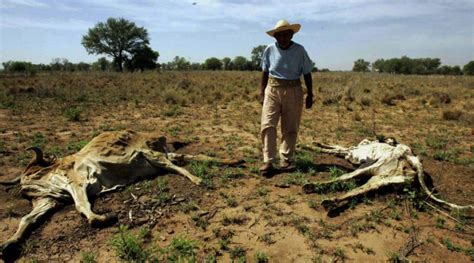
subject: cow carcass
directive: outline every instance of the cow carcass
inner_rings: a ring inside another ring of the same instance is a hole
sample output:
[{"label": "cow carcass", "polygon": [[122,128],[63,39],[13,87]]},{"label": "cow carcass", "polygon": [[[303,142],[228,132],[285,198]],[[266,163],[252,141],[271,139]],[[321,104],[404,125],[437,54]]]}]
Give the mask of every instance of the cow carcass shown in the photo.
[{"label": "cow carcass", "polygon": [[315,142],[315,146],[306,146],[306,148],[323,153],[331,154],[344,158],[354,165],[359,167],[351,172],[342,175],[329,181],[309,183],[303,186],[304,193],[313,193],[324,187],[338,182],[342,182],[354,179],[367,179],[366,183],[340,196],[323,200],[321,204],[328,210],[339,207],[344,202],[356,197],[381,188],[386,186],[395,185],[403,185],[412,182],[417,178],[419,184],[426,195],[435,202],[449,209],[467,210],[474,211],[474,205],[462,206],[450,203],[444,200],[438,198],[430,191],[425,182],[423,167],[421,162],[418,158],[407,145],[397,143],[394,138],[388,138],[383,141],[363,139],[356,147],[345,147],[337,145],[327,145]]},{"label": "cow carcass", "polygon": [[0,247],[2,254],[7,254],[8,250],[14,248],[25,237],[25,231],[43,215],[64,201],[73,201],[77,210],[87,218],[89,225],[98,226],[106,224],[117,219],[115,213],[97,214],[92,211],[88,198],[105,192],[110,191],[147,177],[155,175],[165,170],[183,175],[199,186],[202,180],[174,163],[194,160],[215,162],[226,165],[234,165],[242,162],[209,157],[204,155],[188,155],[168,152],[165,137],[154,136],[149,134],[128,130],[115,132],[105,132],[96,137],[77,153],[61,158],[47,160],[39,148],[31,148],[35,152],[35,156],[20,176],[13,180],[5,183],[20,183],[22,195],[32,198],[33,207],[31,212],[23,217],[16,232]]}]

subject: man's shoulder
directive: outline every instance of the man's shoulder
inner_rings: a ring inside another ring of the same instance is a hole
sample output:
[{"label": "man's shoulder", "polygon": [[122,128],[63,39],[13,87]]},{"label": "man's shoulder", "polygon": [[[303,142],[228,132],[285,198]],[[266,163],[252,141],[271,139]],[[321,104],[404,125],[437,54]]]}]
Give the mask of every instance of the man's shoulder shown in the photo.
[{"label": "man's shoulder", "polygon": [[276,48],[276,43],[270,43],[272,44],[268,44],[265,49],[266,50],[268,50]]},{"label": "man's shoulder", "polygon": [[293,42],[293,48],[298,49],[304,49],[304,46],[296,42]]}]

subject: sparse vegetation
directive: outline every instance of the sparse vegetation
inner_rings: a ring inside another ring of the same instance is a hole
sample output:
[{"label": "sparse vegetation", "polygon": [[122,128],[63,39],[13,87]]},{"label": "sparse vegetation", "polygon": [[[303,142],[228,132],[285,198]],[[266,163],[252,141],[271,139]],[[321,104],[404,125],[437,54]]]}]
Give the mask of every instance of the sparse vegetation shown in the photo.
[{"label": "sparse vegetation", "polygon": [[198,247],[198,242],[194,240],[190,239],[183,235],[178,236],[173,238],[171,242],[167,247],[160,249],[160,252],[162,256],[162,260],[168,262],[196,262],[196,259]]},{"label": "sparse vegetation", "polygon": [[[283,247],[290,241],[301,246],[299,253],[308,260],[314,256],[314,261],[353,260],[353,253],[362,253],[373,261],[400,260],[399,247],[369,248],[363,239],[388,234],[399,242],[414,230],[409,221],[416,227],[428,225],[433,233],[432,242],[425,242],[423,250],[442,244],[445,248],[439,249],[431,255],[414,253],[408,259],[416,261],[435,261],[437,257],[472,257],[467,226],[469,221],[461,214],[452,214],[460,223],[452,223],[424,207],[425,196],[416,187],[408,186],[395,193],[380,191],[343,210],[334,218],[325,216],[320,201],[334,196],[336,191],[347,191],[356,185],[352,181],[307,195],[302,193],[301,186],[308,182],[326,181],[351,171],[349,163],[320,153],[296,148],[296,172],[276,174],[272,179],[257,176],[261,160],[259,130],[260,106],[256,101],[260,76],[257,72],[173,72],[165,71],[122,74],[108,72],[45,74],[0,77],[0,117],[3,125],[0,130],[0,165],[5,168],[2,176],[20,171],[31,159],[33,153],[23,150],[30,146],[41,146],[47,155],[53,153],[59,157],[78,151],[92,138],[104,131],[127,129],[155,132],[167,136],[170,149],[176,146],[172,142],[183,141],[187,144],[176,152],[243,159],[248,162],[242,167],[217,168],[212,163],[196,162],[187,165],[187,169],[204,180],[204,187],[197,187],[170,171],[155,179],[138,182],[122,191],[96,199],[93,210],[103,212],[120,205],[119,222],[128,222],[128,211],[133,210],[133,224],[126,231],[113,233],[83,228],[71,235],[71,244],[81,244],[83,229],[93,243],[105,234],[109,239],[133,236],[135,245],[119,245],[131,255],[151,261],[176,262],[180,254],[184,262],[220,262],[234,255],[234,262],[241,260],[245,252],[248,261],[272,262],[275,249]],[[474,149],[469,121],[474,79],[468,76],[398,76],[387,74],[318,73],[314,74],[316,104],[313,109],[304,111],[299,136],[299,143],[310,145],[315,141],[331,144],[351,145],[367,137],[372,138],[377,135],[392,136],[400,142],[411,146],[415,153],[423,158],[423,164],[433,179],[436,195],[462,202],[472,194],[472,185],[463,181],[472,171]],[[43,231],[42,237],[26,243],[19,261],[36,259],[40,262],[48,260],[45,247],[56,241]],[[60,261],[67,261],[67,255],[86,262],[100,261],[98,254],[74,252],[71,245],[61,241],[61,251],[68,251],[68,255],[52,254]],[[27,211],[26,203],[14,203],[11,207],[8,199],[2,207],[4,220],[16,220]],[[173,231],[182,231],[184,227],[190,236],[173,245]],[[70,217],[66,216],[57,234],[71,233]],[[153,229],[152,238],[142,238],[137,225]],[[217,228],[235,232],[232,237],[208,234]],[[250,247],[241,241],[251,232],[257,247]],[[388,107],[382,100],[386,94],[396,104]],[[97,246],[109,246],[118,255],[117,248],[109,243]],[[13,188],[7,192],[17,195],[20,188]],[[391,205],[385,202],[399,200]]]},{"label": "sparse vegetation", "polygon": [[114,248],[117,255],[120,258],[127,261],[140,262],[144,262],[152,259],[153,249],[145,249],[143,240],[144,236],[144,232],[141,232],[140,235],[135,235],[131,233],[127,226],[121,224],[118,229],[119,233],[115,235],[109,240],[109,244]]}]

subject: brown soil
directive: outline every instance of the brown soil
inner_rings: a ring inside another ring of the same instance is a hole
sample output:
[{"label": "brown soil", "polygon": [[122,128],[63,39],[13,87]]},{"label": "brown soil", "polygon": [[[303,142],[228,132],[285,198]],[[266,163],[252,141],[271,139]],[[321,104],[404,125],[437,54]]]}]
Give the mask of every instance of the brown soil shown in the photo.
[{"label": "brown soil", "polygon": [[[227,73],[186,73],[184,77],[172,73],[157,75],[149,74],[138,75],[60,76],[45,76],[3,79],[1,89],[7,95],[9,88],[35,86],[34,94],[14,94],[16,106],[0,108],[0,153],[1,161],[0,180],[10,179],[20,174],[31,156],[23,149],[38,142],[49,152],[65,155],[81,148],[72,143],[89,140],[100,131],[129,128],[144,131],[160,130],[171,141],[188,142],[177,152],[210,154],[221,157],[248,160],[244,167],[236,168],[215,167],[209,168],[214,188],[197,187],[183,177],[172,174],[156,175],[152,183],[166,181],[170,200],[154,209],[149,204],[158,194],[144,182],[139,182],[126,189],[98,197],[92,201],[94,212],[117,212],[120,224],[128,224],[133,234],[144,228],[151,230],[151,236],[145,243],[146,247],[166,247],[177,235],[198,241],[198,263],[210,255],[217,255],[217,262],[231,262],[234,249],[243,248],[247,262],[253,262],[255,252],[263,252],[272,262],[383,261],[396,258],[413,234],[422,243],[407,256],[409,260],[435,262],[470,262],[473,258],[474,226],[472,219],[463,217],[460,224],[432,208],[417,210],[402,190],[376,193],[336,215],[328,215],[318,203],[325,197],[337,195],[341,192],[305,195],[297,178],[313,181],[329,179],[329,167],[337,167],[344,170],[352,168],[347,162],[336,157],[299,150],[300,156],[310,158],[311,164],[299,167],[299,172],[278,174],[271,178],[260,177],[256,172],[260,164],[259,121],[259,105],[255,100],[259,74]],[[310,144],[313,140],[351,146],[369,135],[375,113],[377,133],[395,137],[419,152],[426,172],[431,176],[438,195],[454,203],[474,205],[474,167],[472,162],[474,139],[472,122],[462,120],[442,120],[442,112],[453,106],[436,103],[424,104],[430,93],[454,82],[451,98],[466,115],[472,114],[472,108],[463,108],[474,95],[471,78],[461,79],[452,78],[373,76],[336,74],[315,74],[318,101],[313,108],[304,112],[299,142]],[[45,262],[82,261],[85,253],[91,253],[98,262],[120,262],[108,240],[118,233],[118,225],[99,229],[90,227],[71,204],[64,204],[41,223],[25,241],[18,262]],[[216,98],[199,97],[193,102],[194,89],[175,98],[187,100],[177,114],[166,112],[176,104],[169,105],[160,100],[151,86],[171,86],[175,78],[186,78],[199,88],[227,82],[239,92],[225,90]],[[0,186],[0,243],[14,233],[22,216],[31,210],[30,202],[20,196],[18,186],[11,188]],[[331,95],[334,83],[352,83],[353,78],[361,83],[354,101],[344,102],[338,107],[321,103]],[[418,87],[420,94],[411,96],[406,90],[404,100],[396,101],[395,107],[381,104],[380,82],[385,87]],[[84,104],[74,101],[57,99],[62,92],[73,97],[112,85],[117,88],[107,90],[108,99],[89,98]],[[79,122],[70,121],[63,110],[77,104],[83,108]],[[364,94],[361,87],[371,87],[372,106],[357,103]],[[439,160],[438,154],[455,149],[456,158]],[[449,141],[443,146],[438,148],[429,142],[429,138]],[[80,92],[67,86],[79,83],[89,88]],[[195,211],[183,209],[184,205],[192,203],[199,207]],[[145,83],[136,94],[133,89],[138,83]],[[228,237],[228,249],[220,244]],[[127,99],[110,99],[115,96],[121,98],[125,94]],[[229,205],[228,198],[234,199],[235,204]],[[448,242],[463,249],[453,249]],[[48,94],[40,92],[46,88],[50,89]],[[240,219],[230,224],[227,219]],[[147,93],[157,100],[152,102]],[[353,116],[357,113],[362,120]]]}]

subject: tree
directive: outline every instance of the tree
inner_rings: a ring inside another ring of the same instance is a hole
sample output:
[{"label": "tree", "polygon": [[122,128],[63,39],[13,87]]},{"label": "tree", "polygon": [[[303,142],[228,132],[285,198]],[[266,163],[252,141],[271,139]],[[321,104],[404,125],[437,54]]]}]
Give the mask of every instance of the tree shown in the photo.
[{"label": "tree", "polygon": [[8,61],[2,63],[5,72],[18,72],[25,73],[29,71],[33,70],[34,65],[30,62],[22,61]]},{"label": "tree", "polygon": [[252,62],[247,60],[248,59],[242,56],[236,56],[232,62],[233,64],[233,68],[237,70],[251,70],[252,68]]},{"label": "tree", "polygon": [[385,68],[384,67],[385,63],[384,59],[378,59],[372,63],[372,69],[373,71],[381,73],[384,72]]},{"label": "tree", "polygon": [[451,70],[450,74],[453,75],[462,75],[462,71],[460,67],[461,66],[455,65],[457,66],[453,66],[451,69]]},{"label": "tree", "polygon": [[195,62],[193,63],[191,63],[190,68],[192,70],[202,70],[203,66],[202,64]]},{"label": "tree", "polygon": [[92,68],[95,70],[99,70],[104,71],[109,70],[111,67],[111,63],[104,57],[102,57],[97,60],[97,62],[92,63]]},{"label": "tree", "polygon": [[463,67],[463,71],[464,75],[474,75],[474,61],[470,61],[465,65]]},{"label": "tree", "polygon": [[83,62],[79,62],[76,66],[77,70],[80,71],[89,71],[89,70],[91,66],[90,64]]},{"label": "tree", "polygon": [[204,68],[208,70],[220,70],[222,68],[222,64],[223,64],[218,58],[212,57],[207,59],[206,59],[204,63]]},{"label": "tree", "polygon": [[189,62],[183,57],[175,56],[175,57],[172,62],[168,62],[167,69],[172,70],[189,70],[191,66],[190,62]]},{"label": "tree", "polygon": [[260,69],[262,61],[263,53],[265,51],[266,47],[265,45],[260,45],[258,46],[253,48],[251,54],[251,60],[253,68],[254,69]]},{"label": "tree", "polygon": [[119,71],[123,71],[123,64],[127,59],[131,59],[134,50],[138,50],[144,46],[149,44],[149,39],[147,30],[142,27],[137,27],[134,23],[122,18],[108,18],[106,23],[100,22],[94,27],[89,29],[87,35],[84,35],[81,43],[89,54],[106,54],[112,57]]},{"label": "tree", "polygon": [[159,54],[157,51],[153,51],[148,45],[145,45],[140,47],[136,50],[131,51],[131,55],[132,57],[131,59],[126,61],[127,68],[128,68],[132,71],[139,69],[143,71],[146,69],[154,69],[157,67],[157,63],[156,63],[159,56]]},{"label": "tree", "polygon": [[370,62],[368,62],[362,59],[359,59],[354,62],[354,65],[352,70],[356,72],[368,72],[369,70],[369,68]]},{"label": "tree", "polygon": [[223,69],[226,70],[232,70],[231,65],[231,59],[228,57],[224,57],[222,60],[223,65]]}]

